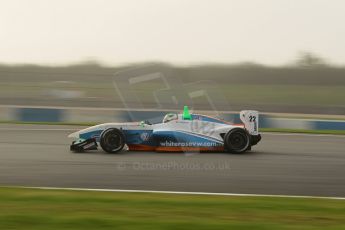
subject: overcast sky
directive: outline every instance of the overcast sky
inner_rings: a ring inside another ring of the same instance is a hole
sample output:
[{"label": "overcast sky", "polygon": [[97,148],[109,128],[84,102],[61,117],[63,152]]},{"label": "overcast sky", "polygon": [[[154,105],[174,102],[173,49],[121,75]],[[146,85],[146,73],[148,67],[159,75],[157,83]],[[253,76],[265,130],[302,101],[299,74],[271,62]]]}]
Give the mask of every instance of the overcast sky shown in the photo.
[{"label": "overcast sky", "polygon": [[311,51],[337,64],[345,64],[345,0],[339,0],[112,0],[0,0],[0,63],[31,63],[62,64],[91,59],[95,59],[111,65],[133,62],[152,61],[164,61],[176,64],[183,64],[211,62],[230,63],[248,61],[274,65],[285,64],[294,60],[298,52]]}]

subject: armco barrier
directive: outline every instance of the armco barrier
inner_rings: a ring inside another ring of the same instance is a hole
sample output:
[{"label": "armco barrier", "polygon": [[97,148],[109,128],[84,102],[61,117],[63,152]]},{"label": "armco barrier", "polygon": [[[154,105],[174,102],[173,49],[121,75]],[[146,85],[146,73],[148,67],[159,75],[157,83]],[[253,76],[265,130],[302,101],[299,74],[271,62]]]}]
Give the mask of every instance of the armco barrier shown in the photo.
[{"label": "armco barrier", "polygon": [[16,121],[33,122],[60,122],[64,121],[64,116],[65,110],[50,108],[19,108],[14,110],[14,117]]},{"label": "armco barrier", "polygon": [[[94,122],[104,123],[105,122],[120,122],[133,121],[148,120],[153,123],[161,121],[168,111],[160,112],[162,111],[144,111],[134,110],[130,111],[122,110],[102,109],[92,108],[52,108],[40,107],[36,108],[16,107],[8,107],[0,106],[0,119],[3,121],[41,122],[67,122],[71,123]],[[268,115],[260,114],[259,126],[263,128],[279,128],[313,130],[345,130],[345,120],[328,120],[308,119],[286,118],[281,118]],[[235,123],[240,123],[239,114],[237,113],[224,113],[220,116],[225,120]]]}]

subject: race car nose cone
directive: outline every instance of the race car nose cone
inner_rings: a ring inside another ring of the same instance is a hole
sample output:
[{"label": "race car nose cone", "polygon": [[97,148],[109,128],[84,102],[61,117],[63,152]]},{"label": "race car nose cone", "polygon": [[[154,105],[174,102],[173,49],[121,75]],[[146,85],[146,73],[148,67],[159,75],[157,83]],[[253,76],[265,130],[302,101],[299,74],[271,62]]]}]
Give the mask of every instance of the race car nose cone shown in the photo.
[{"label": "race car nose cone", "polygon": [[79,131],[77,132],[75,132],[68,135],[69,138],[79,138]]}]

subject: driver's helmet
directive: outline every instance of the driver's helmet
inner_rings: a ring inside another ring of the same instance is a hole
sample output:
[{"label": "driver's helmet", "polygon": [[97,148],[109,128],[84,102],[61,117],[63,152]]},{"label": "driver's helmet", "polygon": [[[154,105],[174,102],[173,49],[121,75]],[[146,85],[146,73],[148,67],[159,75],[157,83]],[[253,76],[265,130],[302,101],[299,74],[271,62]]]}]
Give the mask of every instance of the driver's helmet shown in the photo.
[{"label": "driver's helmet", "polygon": [[163,119],[163,123],[165,123],[169,122],[173,120],[177,120],[178,119],[178,115],[174,113],[168,113],[168,115],[167,113]]}]

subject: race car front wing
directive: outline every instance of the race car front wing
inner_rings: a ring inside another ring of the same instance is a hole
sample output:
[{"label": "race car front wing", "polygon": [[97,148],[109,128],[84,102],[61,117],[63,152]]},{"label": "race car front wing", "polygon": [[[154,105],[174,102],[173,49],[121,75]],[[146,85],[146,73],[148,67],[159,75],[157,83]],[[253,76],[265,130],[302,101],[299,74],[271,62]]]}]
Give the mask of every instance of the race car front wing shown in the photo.
[{"label": "race car front wing", "polygon": [[89,138],[91,139],[83,140],[82,139],[75,141],[73,141],[71,147],[70,145],[70,150],[74,152],[83,152],[87,150],[97,150],[97,148],[98,146],[95,138]]}]

